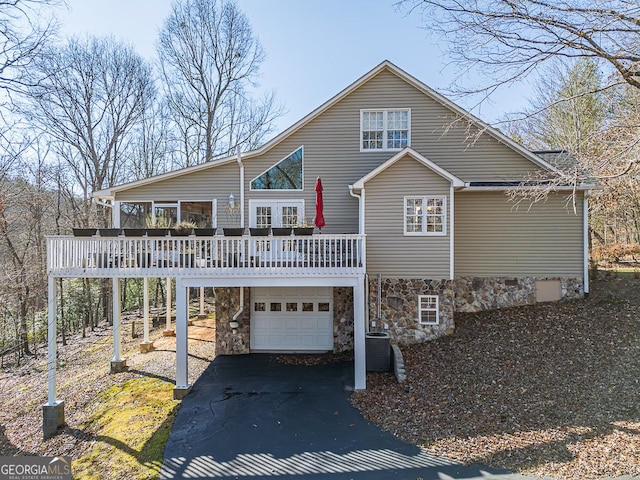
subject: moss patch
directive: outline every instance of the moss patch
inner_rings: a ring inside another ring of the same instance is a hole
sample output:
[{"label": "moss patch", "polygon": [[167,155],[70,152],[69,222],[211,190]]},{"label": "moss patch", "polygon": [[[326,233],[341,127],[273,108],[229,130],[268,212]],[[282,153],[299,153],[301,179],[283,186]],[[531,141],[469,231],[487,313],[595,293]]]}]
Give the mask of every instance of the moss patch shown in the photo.
[{"label": "moss patch", "polygon": [[144,479],[157,478],[161,466],[164,448],[174,420],[178,403],[172,399],[173,384],[156,378],[139,378],[110,387],[99,396],[93,415],[83,426],[82,431],[94,437],[94,446],[88,453],[73,461],[74,478],[85,479],[102,479],[102,472],[109,472],[110,478]]}]

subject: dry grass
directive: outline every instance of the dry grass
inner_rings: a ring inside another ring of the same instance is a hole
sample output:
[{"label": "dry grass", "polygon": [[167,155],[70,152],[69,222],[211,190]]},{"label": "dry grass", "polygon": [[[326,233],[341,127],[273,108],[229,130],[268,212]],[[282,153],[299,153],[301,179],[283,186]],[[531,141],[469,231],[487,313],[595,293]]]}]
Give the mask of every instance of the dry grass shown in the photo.
[{"label": "dry grass", "polygon": [[471,314],[456,314],[456,334],[440,340],[403,349],[408,375],[407,387],[397,385],[388,374],[368,375],[368,390],[354,394],[353,401],[370,420],[409,442],[423,446],[430,452],[469,462],[477,462],[525,473],[560,478],[583,479],[623,475],[640,475],[640,299],[640,281],[630,274],[594,282],[590,299]]}]

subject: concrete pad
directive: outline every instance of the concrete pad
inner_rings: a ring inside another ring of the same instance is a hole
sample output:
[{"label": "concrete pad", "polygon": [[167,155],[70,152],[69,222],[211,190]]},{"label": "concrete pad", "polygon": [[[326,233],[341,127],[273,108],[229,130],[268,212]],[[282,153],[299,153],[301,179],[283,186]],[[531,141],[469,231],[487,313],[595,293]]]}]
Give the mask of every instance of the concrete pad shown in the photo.
[{"label": "concrete pad", "polygon": [[192,392],[183,399],[166,446],[161,474],[162,479],[189,478],[231,478],[253,480],[305,478],[346,480],[427,479],[451,478],[455,479],[490,478],[505,480],[525,477],[510,477],[508,472],[478,465],[465,466],[453,460],[432,455],[413,445],[403,442],[366,421],[350,403],[349,396],[353,386],[353,362],[330,362],[323,365],[291,365],[280,363],[277,355],[252,354],[246,355],[217,357],[194,385]]},{"label": "concrete pad", "polygon": [[120,361],[111,361],[110,364],[110,373],[113,374],[121,373],[127,370],[126,359],[124,359]]},{"label": "concrete pad", "polygon": [[148,353],[154,350],[154,343],[152,342],[143,342],[139,344],[139,349],[140,353]]},{"label": "concrete pad", "polygon": [[162,332],[162,336],[165,337],[176,337],[175,330],[165,330]]},{"label": "concrete pad", "polygon": [[58,429],[65,425],[64,401],[59,400],[53,405],[45,404],[42,406],[43,418],[43,438],[46,440],[56,435]]}]

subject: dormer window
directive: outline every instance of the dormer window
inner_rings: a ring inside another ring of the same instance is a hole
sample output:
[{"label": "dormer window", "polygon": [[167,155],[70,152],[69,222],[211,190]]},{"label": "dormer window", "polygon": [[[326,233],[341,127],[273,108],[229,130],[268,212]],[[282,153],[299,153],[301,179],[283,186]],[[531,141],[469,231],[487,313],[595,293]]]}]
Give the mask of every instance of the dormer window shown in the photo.
[{"label": "dormer window", "polygon": [[410,145],[410,109],[385,109],[383,110],[361,110],[361,151],[380,150],[400,150]]},{"label": "dormer window", "polygon": [[303,190],[303,148],[302,146],[274,165],[251,181],[250,186],[251,190]]}]

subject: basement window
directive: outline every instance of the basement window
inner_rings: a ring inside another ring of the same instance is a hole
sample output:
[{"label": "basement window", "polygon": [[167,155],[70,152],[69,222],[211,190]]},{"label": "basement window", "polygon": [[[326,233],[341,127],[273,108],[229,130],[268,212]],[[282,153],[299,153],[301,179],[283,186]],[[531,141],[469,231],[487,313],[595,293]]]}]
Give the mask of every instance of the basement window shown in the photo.
[{"label": "basement window", "polygon": [[436,295],[420,295],[418,298],[418,308],[419,324],[424,325],[439,325],[439,297]]}]

